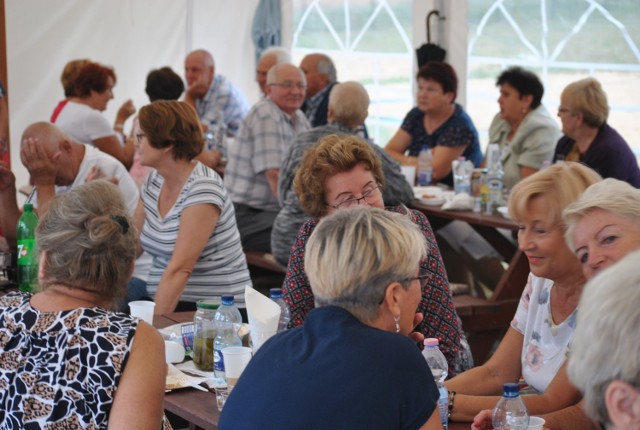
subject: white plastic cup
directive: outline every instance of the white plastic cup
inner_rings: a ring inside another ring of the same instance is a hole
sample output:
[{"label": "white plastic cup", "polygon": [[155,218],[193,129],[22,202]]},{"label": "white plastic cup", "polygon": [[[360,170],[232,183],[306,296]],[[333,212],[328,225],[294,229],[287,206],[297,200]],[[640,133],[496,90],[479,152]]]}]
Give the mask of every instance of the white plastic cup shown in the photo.
[{"label": "white plastic cup", "polygon": [[227,382],[228,391],[231,392],[237,381],[249,362],[252,356],[252,352],[251,348],[245,347],[227,347],[222,349],[223,359],[224,361],[225,375]]},{"label": "white plastic cup", "polygon": [[141,301],[135,301],[129,302],[130,312],[131,316],[140,318],[144,321],[153,326],[153,317],[154,313],[155,303],[150,301],[139,300]]},{"label": "white plastic cup", "polygon": [[416,167],[414,166],[409,166],[401,165],[401,170],[407,181],[412,187],[415,185]]},{"label": "white plastic cup", "polygon": [[165,359],[167,363],[179,363],[183,361],[185,357],[185,351],[184,346],[177,342],[165,340]]},{"label": "white plastic cup", "polygon": [[543,418],[534,416],[530,416],[528,430],[542,430],[546,421]]}]

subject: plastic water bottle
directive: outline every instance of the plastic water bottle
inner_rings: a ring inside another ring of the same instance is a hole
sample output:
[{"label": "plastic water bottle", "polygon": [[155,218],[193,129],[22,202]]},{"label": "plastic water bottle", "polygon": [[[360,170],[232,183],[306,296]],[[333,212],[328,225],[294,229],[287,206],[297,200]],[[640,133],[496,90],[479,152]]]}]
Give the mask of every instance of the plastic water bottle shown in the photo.
[{"label": "plastic water bottle", "polygon": [[503,193],[504,183],[503,179],[504,175],[500,154],[499,144],[489,144],[489,158],[488,160],[490,163],[487,170],[486,181],[489,191],[489,199],[486,208],[486,213],[491,214],[498,207],[502,205],[503,199]]},{"label": "plastic water bottle", "polygon": [[452,162],[452,169],[454,181],[454,190],[455,194],[464,193],[471,195],[471,178],[473,171],[473,164],[471,161],[467,161],[466,158],[462,156]]},{"label": "plastic water bottle", "polygon": [[225,379],[225,370],[222,349],[231,346],[242,346],[242,341],[238,334],[242,321],[241,315],[238,309],[234,304],[234,296],[230,295],[222,296],[222,304],[217,310],[214,316],[216,331],[216,336],[214,340],[214,373],[217,378]]},{"label": "plastic water bottle", "polygon": [[515,383],[506,383],[503,387],[503,396],[499,401],[493,411],[492,423],[495,430],[526,430],[529,425],[529,414],[525,404],[519,394],[519,386]]},{"label": "plastic water bottle", "polygon": [[425,186],[429,185],[432,181],[432,152],[428,147],[424,147],[420,152],[418,156],[418,186]]},{"label": "plastic water bottle", "polygon": [[271,288],[270,291],[270,298],[278,304],[281,308],[281,312],[277,331],[280,332],[286,330],[290,321],[290,311],[286,303],[283,299],[282,294],[282,288]]},{"label": "plastic water bottle", "polygon": [[17,262],[18,272],[18,282],[20,291],[27,292],[36,292],[38,284],[38,249],[35,236],[35,232],[38,222],[38,217],[33,211],[33,204],[25,204],[23,213],[19,219],[17,226],[17,238],[18,258]]},{"label": "plastic water bottle", "polygon": [[424,340],[424,349],[422,353],[430,368],[439,392],[438,406],[441,417],[443,429],[447,430],[448,424],[447,414],[448,410],[448,391],[444,386],[444,382],[448,374],[448,364],[446,359],[439,349],[439,342],[437,338],[428,338]]}]

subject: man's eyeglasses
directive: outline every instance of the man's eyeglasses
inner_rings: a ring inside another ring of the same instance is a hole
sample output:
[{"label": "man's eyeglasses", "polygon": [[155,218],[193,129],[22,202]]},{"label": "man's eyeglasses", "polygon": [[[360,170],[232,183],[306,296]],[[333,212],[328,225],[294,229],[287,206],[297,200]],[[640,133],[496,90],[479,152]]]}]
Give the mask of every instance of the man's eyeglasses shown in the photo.
[{"label": "man's eyeglasses", "polygon": [[292,90],[293,88],[297,88],[302,90],[306,89],[306,84],[302,82],[299,82],[285,81],[281,83],[273,83],[268,85],[273,86],[278,86],[283,88],[287,90]]},{"label": "man's eyeglasses", "polygon": [[136,133],[135,136],[137,143],[141,143],[141,140],[147,135],[144,133]]},{"label": "man's eyeglasses", "polygon": [[361,197],[357,198],[353,195],[338,203],[334,205],[326,203],[327,206],[336,209],[342,209],[354,207],[361,204],[359,203],[363,200],[370,205],[378,202],[380,198],[380,189],[381,187],[378,183],[376,186],[368,189],[364,190]]}]

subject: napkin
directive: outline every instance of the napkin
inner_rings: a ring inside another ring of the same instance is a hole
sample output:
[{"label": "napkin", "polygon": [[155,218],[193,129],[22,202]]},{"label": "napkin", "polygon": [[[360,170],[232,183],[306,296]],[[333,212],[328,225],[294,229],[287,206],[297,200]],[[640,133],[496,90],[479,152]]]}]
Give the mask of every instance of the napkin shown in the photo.
[{"label": "napkin", "polygon": [[473,197],[466,193],[460,193],[454,195],[450,200],[446,201],[442,208],[444,210],[472,210],[474,201]]},{"label": "napkin", "polygon": [[259,292],[250,287],[245,287],[245,300],[251,336],[253,342],[254,352],[270,337],[276,333],[280,317],[281,310],[279,305]]}]

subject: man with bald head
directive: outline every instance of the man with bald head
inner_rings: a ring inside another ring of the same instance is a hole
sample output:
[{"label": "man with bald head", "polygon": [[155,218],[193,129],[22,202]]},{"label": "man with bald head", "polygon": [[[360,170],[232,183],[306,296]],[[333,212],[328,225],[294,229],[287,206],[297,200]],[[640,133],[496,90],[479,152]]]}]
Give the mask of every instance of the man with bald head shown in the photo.
[{"label": "man with bald head", "polygon": [[256,79],[263,95],[267,95],[267,74],[270,68],[274,66],[274,65],[291,63],[291,59],[289,51],[282,47],[278,46],[275,46],[268,48],[261,53],[256,69]]},{"label": "man with bald head", "polygon": [[[115,181],[123,193],[128,208],[133,215],[139,199],[137,187],[125,168],[117,159],[91,146],[78,143],[69,138],[60,128],[48,122],[37,122],[27,127],[22,136],[20,155],[23,164],[29,172],[33,190],[25,203],[33,203],[42,217],[55,194],[64,192],[89,180],[103,177]],[[16,197],[15,175],[5,165],[0,163],[0,223],[9,242],[16,243],[16,225],[21,214]]]},{"label": "man with bald head", "polygon": [[313,127],[315,127],[327,124],[327,116],[329,100],[329,94],[334,85],[337,83],[337,74],[335,66],[331,58],[324,54],[318,53],[313,53],[305,56],[301,61],[300,68],[305,75],[307,83],[306,99],[302,109]]},{"label": "man with bald head", "polygon": [[212,56],[207,50],[195,50],[188,54],[185,60],[185,72],[187,84],[184,101],[191,105],[195,108],[202,123],[207,129],[215,127],[221,114],[229,135],[235,135],[241,122],[249,109],[248,103],[242,92],[223,76],[215,73],[215,64]]},{"label": "man with bald head", "polygon": [[[308,217],[302,208],[293,187],[294,177],[302,161],[305,152],[322,138],[331,134],[357,134],[368,116],[369,96],[365,88],[358,82],[348,81],[334,85],[330,93],[328,108],[328,124],[320,126],[298,134],[284,157],[279,178],[278,191],[281,208],[273,224],[271,240],[271,252],[279,263],[286,267],[288,263],[290,250],[301,226]],[[408,203],[415,197],[412,188],[403,175],[397,162],[384,152],[382,148],[372,142],[367,141],[380,159],[385,179],[385,185],[382,190],[385,205],[394,206]]]},{"label": "man with bald head", "polygon": [[289,64],[282,64],[271,67],[267,75],[267,96],[255,104],[241,125],[234,145],[230,146],[224,181],[235,207],[237,225],[240,232],[243,249],[248,250],[270,252],[270,239],[273,222],[280,208],[277,195],[278,179],[282,160],[292,141],[299,132],[308,130],[310,125],[300,108],[304,100],[306,84],[304,75],[296,66]]}]

